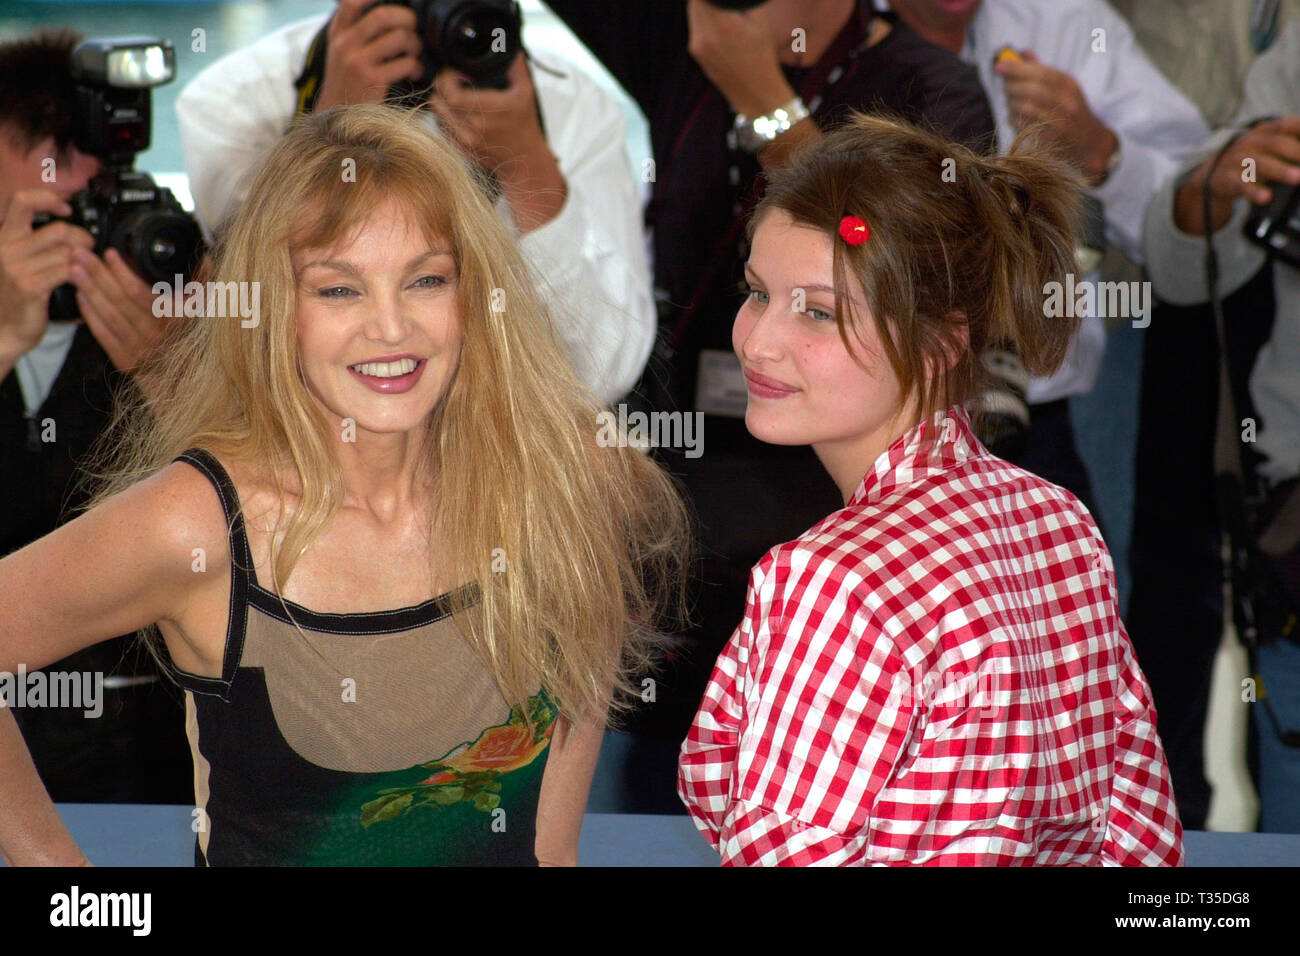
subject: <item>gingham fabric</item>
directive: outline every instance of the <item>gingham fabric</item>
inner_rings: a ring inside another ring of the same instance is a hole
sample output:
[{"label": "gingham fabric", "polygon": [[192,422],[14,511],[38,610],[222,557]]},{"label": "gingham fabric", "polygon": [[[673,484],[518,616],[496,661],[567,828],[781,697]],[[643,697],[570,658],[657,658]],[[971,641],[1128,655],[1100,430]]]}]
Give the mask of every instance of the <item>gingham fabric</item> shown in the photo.
[{"label": "gingham fabric", "polygon": [[844,509],[829,516],[798,539],[772,549],[752,571],[744,619],[718,660],[703,702],[681,752],[678,791],[696,823],[728,864],[1182,865],[1182,833],[1149,691],[1120,618],[1112,561],[1093,519],[1072,494],[994,456],[975,438],[965,409],[956,405],[911,429],[879,457]]}]

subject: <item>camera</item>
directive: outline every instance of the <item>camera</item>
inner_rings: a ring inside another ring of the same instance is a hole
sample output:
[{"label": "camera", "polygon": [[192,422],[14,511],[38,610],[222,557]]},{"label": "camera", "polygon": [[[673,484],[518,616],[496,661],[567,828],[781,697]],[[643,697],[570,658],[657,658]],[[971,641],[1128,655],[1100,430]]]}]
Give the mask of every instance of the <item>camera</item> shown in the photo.
[{"label": "camera", "polygon": [[476,86],[504,89],[508,86],[507,71],[521,49],[522,16],[516,0],[405,0],[396,4],[415,10],[417,21],[416,29],[423,40],[422,62],[425,72],[419,80],[397,85],[390,92],[390,97],[399,100],[427,90],[440,70],[447,65],[469,76]]},{"label": "camera", "polygon": [[[72,140],[79,151],[101,158],[102,168],[86,187],[68,200],[73,212],[65,220],[88,231],[94,239],[93,253],[100,256],[112,247],[150,284],[190,275],[204,246],[199,224],[181,206],[169,189],[159,186],[149,174],[133,170],[135,155],[149,147],[151,122],[150,88],[174,79],[174,51],[170,43],[150,36],[88,39],[73,49],[70,67],[76,89],[78,115]],[[49,302],[50,320],[79,319],[75,287],[69,283],[54,289]],[[39,215],[32,219],[35,228],[59,217]]]},{"label": "camera", "polygon": [[1253,208],[1244,228],[1244,233],[1247,239],[1267,249],[1271,254],[1295,267],[1300,268],[1300,188],[1271,181],[1268,185],[1273,197],[1272,201],[1265,206]]}]

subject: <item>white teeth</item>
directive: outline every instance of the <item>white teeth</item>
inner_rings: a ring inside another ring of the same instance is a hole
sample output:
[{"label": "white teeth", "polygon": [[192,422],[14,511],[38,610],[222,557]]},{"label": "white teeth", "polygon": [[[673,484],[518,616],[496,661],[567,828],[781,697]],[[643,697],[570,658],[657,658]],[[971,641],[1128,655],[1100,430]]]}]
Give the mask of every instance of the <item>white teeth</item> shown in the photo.
[{"label": "white teeth", "polygon": [[387,378],[401,376],[414,371],[418,364],[415,359],[405,358],[392,362],[377,362],[367,363],[351,366],[351,368],[362,374],[375,377]]}]

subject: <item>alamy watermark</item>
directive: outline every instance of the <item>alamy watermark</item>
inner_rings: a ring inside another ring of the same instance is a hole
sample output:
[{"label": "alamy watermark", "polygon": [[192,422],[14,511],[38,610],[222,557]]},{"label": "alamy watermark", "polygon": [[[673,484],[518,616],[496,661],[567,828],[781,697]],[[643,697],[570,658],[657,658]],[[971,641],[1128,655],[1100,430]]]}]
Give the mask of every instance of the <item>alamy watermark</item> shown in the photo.
[{"label": "alamy watermark", "polygon": [[35,670],[29,673],[21,663],[16,674],[0,670],[0,707],[37,708],[59,708],[82,709],[86,718],[96,719],[102,715],[104,678],[101,672],[68,672]]},{"label": "alamy watermark", "polygon": [[183,275],[177,274],[171,284],[160,281],[151,287],[154,298],[152,309],[154,317],[165,318],[184,317],[241,318],[241,328],[256,328],[260,321],[260,282],[183,282]]},{"label": "alamy watermark", "polygon": [[942,672],[917,668],[909,673],[905,668],[893,674],[887,706],[900,709],[913,708],[942,709],[950,712],[971,711],[986,719],[1001,715],[1012,702],[1012,690],[1009,670],[994,661],[990,667],[979,672],[946,670]]},{"label": "alamy watermark", "polygon": [[81,892],[79,885],[72,885],[68,892],[54,893],[50,899],[51,910],[49,919],[51,927],[118,927],[131,929],[134,936],[149,936],[151,931],[152,895],[148,892]]},{"label": "alamy watermark", "polygon": [[635,447],[644,451],[653,448],[683,449],[686,458],[698,458],[702,455],[704,413],[700,412],[661,411],[647,412],[636,410],[629,412],[626,403],[619,403],[616,413],[610,409],[596,413],[597,443],[602,447]]},{"label": "alamy watermark", "polygon": [[1065,282],[1051,281],[1046,283],[1042,289],[1044,316],[1051,318],[1096,316],[1100,318],[1132,318],[1134,328],[1146,328],[1150,323],[1152,295],[1150,282],[1137,282],[1077,280],[1073,273],[1066,273]]}]

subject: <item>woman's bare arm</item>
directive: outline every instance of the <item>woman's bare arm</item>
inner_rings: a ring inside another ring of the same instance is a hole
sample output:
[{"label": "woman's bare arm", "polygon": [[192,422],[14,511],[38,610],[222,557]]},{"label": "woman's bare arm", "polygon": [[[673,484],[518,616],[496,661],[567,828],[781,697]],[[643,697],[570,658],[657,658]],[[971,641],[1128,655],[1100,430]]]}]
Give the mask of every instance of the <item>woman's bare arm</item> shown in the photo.
[{"label": "woman's bare arm", "polygon": [[[188,467],[173,465],[0,561],[0,671],[35,670],[96,643],[159,621],[181,618],[192,593],[211,582],[227,553],[221,509],[206,480]],[[12,714],[0,707],[0,856],[12,864],[69,864],[85,862],[40,781]],[[206,575],[191,570],[195,547],[203,547],[215,558]],[[205,501],[194,492],[201,481],[212,501]]]},{"label": "woman's bare arm", "polygon": [[599,717],[572,726],[564,717],[559,718],[552,738],[538,806],[535,849],[539,863],[544,866],[576,866],[578,862],[578,844],[588,796],[598,758],[605,727],[604,714]]}]

